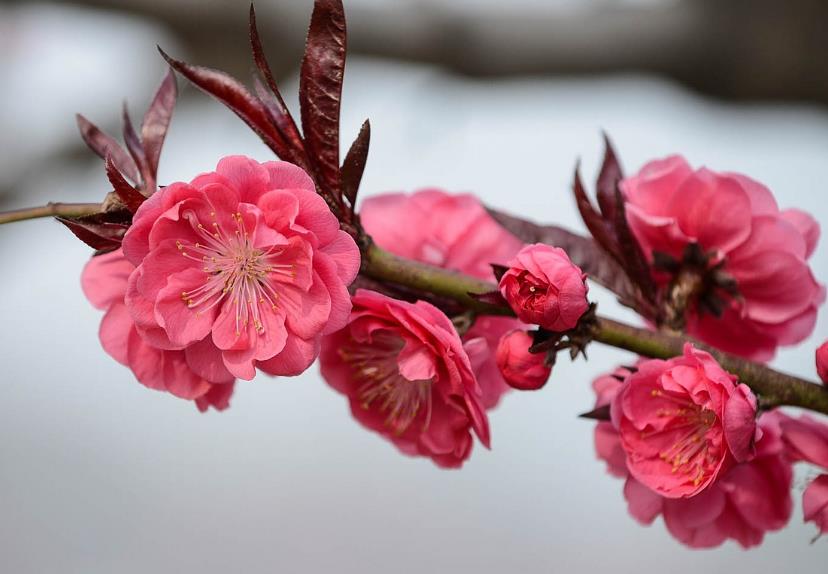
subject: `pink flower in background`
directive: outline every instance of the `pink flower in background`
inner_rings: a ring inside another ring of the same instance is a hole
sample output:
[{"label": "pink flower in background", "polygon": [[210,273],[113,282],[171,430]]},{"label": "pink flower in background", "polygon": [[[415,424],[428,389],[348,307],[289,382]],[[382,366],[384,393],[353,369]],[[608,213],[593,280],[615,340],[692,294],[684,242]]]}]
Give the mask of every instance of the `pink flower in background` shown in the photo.
[{"label": "pink flower in background", "polygon": [[[647,256],[652,260],[654,252],[662,252],[681,262],[686,246],[695,243],[713,256],[708,265],[734,279],[739,296],[735,297],[723,292],[712,293],[725,301],[721,319],[697,307],[690,310],[687,326],[690,333],[719,348],[756,360],[770,360],[779,345],[791,345],[803,340],[813,331],[818,306],[825,300],[825,288],[816,281],[806,261],[814,251],[819,235],[819,225],[807,214],[797,210],[780,211],[771,193],[765,186],[740,174],[714,172],[704,168],[695,171],[678,155],[645,164],[639,173],[622,181],[621,188],[627,200],[628,220],[635,235]],[[665,283],[671,278],[661,274],[656,278]]]},{"label": "pink flower in background", "polygon": [[630,473],[640,482],[657,493],[669,498],[679,498],[697,495],[712,483],[735,462],[745,462],[752,456],[755,433],[756,398],[747,386],[736,384],[734,376],[724,371],[709,354],[686,344],[683,356],[664,361],[658,360],[641,361],[636,372],[627,377],[612,403],[612,420],[620,435]]},{"label": "pink flower in background", "polygon": [[[828,425],[808,415],[803,415],[798,419],[786,417],[780,423],[784,439],[790,455],[793,460],[809,463],[828,471]],[[814,522],[819,530],[820,534],[828,534],[828,473],[819,476],[810,482],[803,494],[803,514],[806,522]]]},{"label": "pink flower in background", "polygon": [[339,225],[304,170],[285,162],[258,163],[250,158],[234,156],[221,159],[215,172],[200,175],[190,183],[175,183],[161,190],[140,206],[122,244],[125,256],[137,268],[128,281],[126,304],[142,339],[158,349],[185,350],[208,368],[229,371],[235,377],[251,380],[257,367],[273,375],[295,375],[305,370],[317,356],[321,337],[345,326],[351,308],[347,288],[359,269],[359,251],[351,237],[339,229]]},{"label": "pink flower in background", "polygon": [[815,354],[815,358],[817,371],[820,378],[824,383],[828,384],[828,340],[818,348]]},{"label": "pink flower in background", "polygon": [[551,367],[546,364],[546,353],[530,353],[529,349],[533,343],[533,337],[527,332],[519,328],[508,333],[502,337],[497,348],[496,355],[497,364],[503,377],[511,387],[521,390],[536,390],[542,388],[546,383],[552,371]]},{"label": "pink flower in background", "polygon": [[208,339],[196,343],[186,350],[162,350],[147,344],[140,336],[124,301],[129,276],[136,268],[124,256],[120,249],[91,259],[82,273],[82,286],[85,294],[95,307],[106,311],[100,327],[100,339],[105,351],[119,362],[129,367],[141,383],[152,389],[169,392],[178,397],[195,401],[197,406],[202,412],[211,406],[218,410],[227,408],[234,386],[235,378],[217,361],[209,361],[208,357],[218,357],[219,353]]},{"label": "pink flower in background", "polygon": [[[363,202],[360,214],[362,225],[379,246],[400,256],[472,275],[480,279],[492,279],[491,263],[504,264],[518,252],[523,244],[491,218],[477,198],[470,194],[451,194],[435,189],[425,189],[412,194],[392,193],[368,198]],[[495,350],[502,335],[521,325],[517,320],[506,317],[485,316],[477,318],[474,324],[463,336],[479,384],[482,390],[482,403],[487,409],[495,407],[502,394],[509,389],[499,372],[495,359]]]},{"label": "pink flower in background", "polygon": [[[791,465],[779,429],[779,417],[774,413],[767,413],[758,421],[762,437],[756,442],[756,456],[748,462],[734,465],[702,492],[690,498],[667,498],[650,489],[634,478],[627,469],[626,455],[617,431],[610,422],[599,422],[595,431],[595,446],[598,457],[607,463],[608,472],[626,480],[624,492],[630,514],[642,524],[650,524],[661,514],[670,533],[681,542],[693,548],[709,548],[718,546],[729,539],[736,540],[744,549],[761,544],[765,532],[781,529],[790,519],[792,508],[790,492],[793,476]],[[611,403],[629,375],[627,369],[619,369],[613,374],[600,377],[592,384],[597,396],[596,407]]]},{"label": "pink flower in background", "polygon": [[585,282],[586,277],[578,267],[572,263],[565,251],[559,248],[541,244],[533,244],[525,247],[508,263],[509,268],[500,279],[499,289],[520,320],[530,324],[536,324],[550,331],[562,332],[574,328],[589,306],[586,296],[588,289]]},{"label": "pink flower in background", "polygon": [[473,444],[472,429],[485,446],[489,445],[488,421],[480,399],[480,391],[462,342],[450,320],[440,311],[426,302],[409,303],[396,300],[372,291],[358,290],[354,296],[350,323],[343,329],[325,338],[320,357],[321,371],[328,384],[348,397],[354,417],[364,426],[386,437],[407,455],[430,457],[438,466],[459,467],[469,457]]}]

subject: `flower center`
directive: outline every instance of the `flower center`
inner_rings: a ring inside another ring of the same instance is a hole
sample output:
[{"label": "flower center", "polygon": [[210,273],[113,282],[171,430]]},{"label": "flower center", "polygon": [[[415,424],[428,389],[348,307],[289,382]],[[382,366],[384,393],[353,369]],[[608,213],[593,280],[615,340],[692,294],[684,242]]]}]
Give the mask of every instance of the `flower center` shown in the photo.
[{"label": "flower center", "polygon": [[404,344],[402,338],[386,333],[374,334],[370,345],[360,344],[356,342],[339,350],[340,357],[352,367],[357,388],[357,396],[363,408],[368,409],[373,405],[386,416],[384,423],[398,436],[404,433],[417,417],[422,407],[426,409],[423,431],[427,429],[430,423],[432,408],[431,380],[408,380],[399,373],[398,356]]},{"label": "flower center", "polygon": [[181,297],[185,304],[199,314],[203,313],[229,299],[235,308],[235,324],[237,337],[251,322],[258,333],[264,333],[263,312],[277,309],[279,295],[275,287],[274,279],[279,276],[283,280],[289,280],[295,275],[292,264],[277,263],[276,258],[284,252],[281,247],[272,246],[266,250],[254,247],[240,212],[232,215],[236,228],[232,234],[224,232],[215,220],[215,212],[211,212],[211,231],[201,224],[193,212],[188,212],[184,214],[204,242],[188,243],[177,241],[177,247],[183,256],[200,263],[206,276],[204,283],[191,291],[182,291]]},{"label": "flower center", "polygon": [[651,395],[675,403],[676,408],[662,408],[657,411],[656,416],[673,419],[660,433],[673,433],[672,445],[659,452],[659,458],[672,465],[672,473],[683,473],[697,486],[703,481],[707,470],[717,459],[719,449],[707,439],[707,432],[715,425],[717,418],[715,413],[687,399],[654,388]]}]

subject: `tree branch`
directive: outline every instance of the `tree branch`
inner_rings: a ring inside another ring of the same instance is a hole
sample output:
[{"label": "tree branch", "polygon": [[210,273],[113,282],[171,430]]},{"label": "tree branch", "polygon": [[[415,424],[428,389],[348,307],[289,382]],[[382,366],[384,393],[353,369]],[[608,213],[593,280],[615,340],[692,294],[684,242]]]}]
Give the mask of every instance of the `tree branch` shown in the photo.
[{"label": "tree branch", "polygon": [[4,212],[0,212],[0,224],[8,223],[46,217],[55,217],[76,218],[101,212],[103,209],[102,205],[97,203],[53,203],[51,202],[46,205]]},{"label": "tree branch", "polygon": [[[689,342],[713,355],[724,369],[734,374],[760,396],[764,407],[796,406],[828,414],[828,388],[772,369],[717,350],[690,338],[642,329],[598,316],[593,333],[593,340],[652,358],[668,359],[682,354],[684,344]],[[490,292],[498,289],[495,284],[462,274],[402,258],[371,244],[363,252],[362,274],[370,278],[449,298],[480,314],[513,315],[511,309],[481,302],[468,295]]]}]

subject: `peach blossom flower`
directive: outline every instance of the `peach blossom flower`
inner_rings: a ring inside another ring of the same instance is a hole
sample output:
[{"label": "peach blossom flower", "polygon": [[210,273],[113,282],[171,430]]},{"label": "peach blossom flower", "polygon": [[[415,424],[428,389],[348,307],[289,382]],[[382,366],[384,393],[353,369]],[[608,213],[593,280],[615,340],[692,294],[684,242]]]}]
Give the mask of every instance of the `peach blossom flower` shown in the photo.
[{"label": "peach blossom flower", "polygon": [[496,353],[497,364],[504,379],[512,387],[521,390],[537,390],[545,385],[553,369],[546,363],[546,353],[530,353],[529,349],[533,343],[533,337],[527,332],[520,329],[514,329],[501,338]]},{"label": "peach blossom flower", "polygon": [[327,337],[323,343],[320,361],[323,377],[335,389],[348,397],[353,415],[364,426],[379,433],[408,455],[430,457],[438,466],[459,467],[469,456],[473,446],[472,429],[485,446],[489,445],[488,421],[480,399],[480,390],[461,341],[451,321],[439,310],[425,302],[408,303],[371,291],[359,289],[353,297],[353,310],[347,327]]},{"label": "peach blossom flower", "polygon": [[[630,513],[639,523],[649,525],[661,514],[670,533],[681,542],[693,548],[712,548],[731,538],[747,549],[762,543],[765,532],[779,530],[787,524],[792,512],[791,490],[793,475],[790,461],[781,438],[778,414],[768,412],[758,420],[762,435],[756,444],[756,456],[751,461],[734,465],[702,492],[689,498],[667,498],[650,489],[634,478],[628,471],[626,457],[618,432],[610,422],[599,422],[595,431],[595,446],[598,457],[607,463],[608,473],[626,480],[624,491]],[[596,407],[611,403],[629,375],[627,369],[620,369],[611,375],[601,376],[592,384],[598,398]]]},{"label": "peach blossom flower", "polygon": [[234,156],[221,159],[215,171],[198,176],[190,183],[175,183],[157,192],[140,206],[122,244],[125,256],[136,268],[129,281],[126,303],[140,336],[150,345],[165,350],[189,350],[198,343],[209,339],[210,353],[203,357],[205,363],[247,380],[255,375],[255,367],[273,375],[294,375],[303,372],[317,356],[321,337],[345,326],[351,308],[347,288],[359,269],[359,252],[352,238],[344,232],[304,171],[286,162],[259,163],[249,158]]},{"label": "peach blossom flower", "polygon": [[[520,250],[522,243],[498,224],[486,211],[477,198],[470,194],[450,194],[438,189],[425,189],[412,194],[390,193],[368,198],[363,203],[360,214],[363,226],[379,246],[398,255],[437,266],[462,272],[483,279],[492,279],[491,263],[504,264]],[[483,394],[482,403],[488,409],[493,408],[509,388],[500,374],[495,361],[495,351],[502,335],[521,325],[517,320],[506,317],[483,316],[478,318],[470,329],[462,336]]]},{"label": "peach blossom flower", "polygon": [[[780,423],[784,439],[792,460],[805,462],[819,467],[828,472],[828,425],[808,415],[803,415],[797,419],[786,416]],[[828,473],[820,475],[810,482],[803,494],[803,514],[806,522],[814,522],[821,534],[828,534]]]},{"label": "peach blossom flower", "polygon": [[82,275],[82,286],[85,294],[95,307],[106,311],[100,327],[100,338],[104,350],[119,362],[130,368],[141,383],[149,388],[167,392],[184,399],[193,400],[202,412],[211,406],[218,410],[227,408],[234,386],[235,378],[217,361],[208,361],[207,357],[218,358],[219,352],[208,338],[196,343],[186,350],[164,350],[153,347],[141,338],[124,301],[128,278],[135,268],[124,256],[120,249],[91,259],[87,264]]},{"label": "peach blossom flower", "polygon": [[[708,282],[687,316],[687,331],[711,345],[756,360],[770,360],[778,346],[795,344],[805,339],[813,331],[818,306],[825,300],[825,288],[815,280],[807,261],[814,250],[819,236],[819,227],[812,217],[798,210],[780,211],[770,191],[763,185],[743,175],[732,173],[718,173],[702,168],[694,171],[681,156],[672,156],[646,164],[638,174],[621,181],[621,188],[627,200],[628,220],[646,255],[652,260],[657,251],[681,262],[687,245],[696,244],[710,256],[707,270],[720,280],[732,281],[739,296],[714,286],[716,281]],[[723,305],[721,319],[705,309],[703,301],[718,301],[707,305]],[[673,276],[660,272],[656,277],[664,286]]]},{"label": "peach blossom flower", "polygon": [[628,376],[612,402],[612,421],[619,432],[630,472],[637,480],[660,495],[670,498],[682,498],[697,495],[711,484],[735,462],[745,462],[752,456],[755,433],[756,398],[746,385],[736,385],[736,378],[723,370],[709,354],[686,344],[683,355],[666,361],[648,360],[640,362],[636,372]]},{"label": "peach blossom flower", "polygon": [[588,309],[586,277],[578,267],[572,263],[565,251],[559,248],[541,244],[532,244],[524,247],[508,265],[509,269],[500,278],[499,289],[520,320],[530,324],[536,324],[550,331],[562,332],[574,328],[580,318]]},{"label": "peach blossom flower", "polygon": [[817,371],[820,378],[824,383],[828,384],[828,340],[817,349],[815,355],[815,359]]}]

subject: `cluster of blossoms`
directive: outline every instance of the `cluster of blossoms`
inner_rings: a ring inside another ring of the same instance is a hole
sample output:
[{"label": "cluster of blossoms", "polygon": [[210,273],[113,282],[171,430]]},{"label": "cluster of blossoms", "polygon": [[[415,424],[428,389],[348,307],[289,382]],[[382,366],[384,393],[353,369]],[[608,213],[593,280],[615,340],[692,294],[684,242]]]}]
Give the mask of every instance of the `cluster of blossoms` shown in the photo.
[{"label": "cluster of blossoms", "polygon": [[[547,384],[557,350],[573,346],[592,327],[586,276],[563,249],[543,244],[525,244],[501,227],[473,196],[429,189],[410,194],[385,194],[363,202],[360,224],[376,244],[399,256],[485,280],[496,274],[499,288],[487,296],[508,305],[515,317],[480,315],[460,329],[439,307],[418,298],[360,288],[348,291],[360,268],[360,252],[302,169],[285,162],[258,163],[245,157],[228,157],[212,172],[160,189],[139,207],[120,249],[91,259],[82,276],[83,289],[94,306],[107,310],[99,331],[104,350],[132,370],[142,385],[193,401],[200,410],[227,408],[237,379],[251,380],[257,371],[286,377],[302,373],[319,357],[324,380],[348,399],[353,417],[409,455],[427,457],[440,467],[459,468],[472,452],[475,435],[486,448],[491,443],[487,413],[508,389],[537,390]],[[612,419],[597,423],[595,447],[611,473],[626,480],[624,491],[633,518],[648,525],[661,515],[672,536],[692,547],[713,547],[731,538],[746,548],[760,543],[765,532],[781,529],[791,517],[792,463],[804,460],[827,471],[811,481],[803,496],[804,515],[823,532],[828,531],[828,426],[807,416],[797,419],[776,411],[762,413],[751,390],[722,368],[711,355],[687,343],[682,356],[667,360],[645,360],[594,381],[598,407],[608,407]],[[780,212],[767,189],[743,176],[691,170],[679,157],[649,164],[637,175],[622,181],[631,229],[654,264],[654,278],[665,291],[688,273],[695,274],[697,291],[687,311],[687,329],[706,341],[753,358],[767,358],[779,344],[795,342],[809,334],[826,289],[814,280],[806,262],[818,237],[818,226],[805,214],[792,210]],[[734,225],[714,216],[719,201],[743,203],[746,220]],[[828,381],[828,342],[816,354],[817,372]],[[779,273],[794,278],[781,290],[773,278]]]}]

